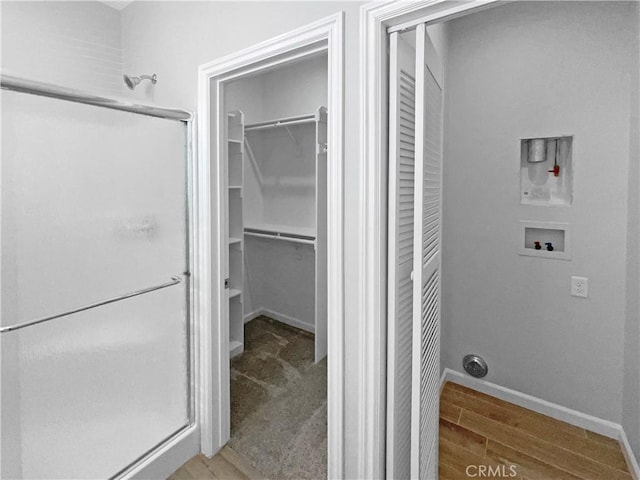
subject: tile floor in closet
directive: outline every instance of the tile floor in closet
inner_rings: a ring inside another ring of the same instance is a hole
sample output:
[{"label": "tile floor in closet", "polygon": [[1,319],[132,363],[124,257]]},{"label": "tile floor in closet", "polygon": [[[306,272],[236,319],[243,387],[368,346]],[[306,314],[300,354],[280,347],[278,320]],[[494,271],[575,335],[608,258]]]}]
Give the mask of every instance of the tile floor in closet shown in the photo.
[{"label": "tile floor in closet", "polygon": [[327,478],[327,361],[314,362],[314,335],[261,315],[245,325],[245,352],[231,360],[231,440],[223,450],[211,460],[201,454],[191,459],[171,476],[171,480],[199,480],[222,479],[227,480],[263,478],[300,480]]}]

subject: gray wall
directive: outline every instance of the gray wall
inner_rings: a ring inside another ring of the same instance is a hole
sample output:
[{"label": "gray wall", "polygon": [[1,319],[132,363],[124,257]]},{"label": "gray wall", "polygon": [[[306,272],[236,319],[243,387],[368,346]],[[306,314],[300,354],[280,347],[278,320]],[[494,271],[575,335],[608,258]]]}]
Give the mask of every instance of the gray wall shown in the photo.
[{"label": "gray wall", "polygon": [[[622,423],[628,438],[635,452],[636,457],[640,458],[640,302],[640,169],[639,161],[640,157],[640,121],[639,117],[640,103],[640,97],[636,88],[631,95],[630,103],[632,107],[631,116],[630,143],[629,198],[629,212],[627,242],[628,267],[627,276],[627,321],[625,329],[624,362],[623,417]],[[632,78],[632,85],[640,85],[640,52],[638,42],[635,42],[634,63],[634,74]],[[636,4],[635,25],[637,39],[640,22],[640,4]]]},{"label": "gray wall", "polygon": [[[464,353],[480,353],[489,363],[489,381],[617,423],[622,421],[622,405],[626,291],[630,104],[633,45],[636,41],[631,2],[519,2],[451,21],[445,137],[443,293],[443,366],[459,370]],[[574,206],[550,208],[519,205],[519,138],[561,134],[574,133]],[[573,261],[566,261],[518,256],[518,222],[522,220],[571,222],[573,229]],[[570,297],[571,275],[590,277],[590,299]]]}]

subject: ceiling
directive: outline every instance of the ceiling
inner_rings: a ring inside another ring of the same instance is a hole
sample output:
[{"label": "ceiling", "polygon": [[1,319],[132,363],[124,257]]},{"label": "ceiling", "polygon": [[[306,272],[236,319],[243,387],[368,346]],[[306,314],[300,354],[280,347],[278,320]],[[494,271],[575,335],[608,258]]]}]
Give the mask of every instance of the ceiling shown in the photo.
[{"label": "ceiling", "polygon": [[117,10],[121,10],[123,9],[130,4],[134,0],[98,0],[102,3],[108,6]]}]

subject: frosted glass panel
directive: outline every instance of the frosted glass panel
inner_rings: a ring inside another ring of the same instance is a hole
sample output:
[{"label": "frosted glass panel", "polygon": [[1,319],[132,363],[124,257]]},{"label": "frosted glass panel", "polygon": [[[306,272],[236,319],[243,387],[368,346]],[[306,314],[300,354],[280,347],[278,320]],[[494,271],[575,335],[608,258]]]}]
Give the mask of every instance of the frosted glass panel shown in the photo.
[{"label": "frosted glass panel", "polygon": [[[1,212],[1,327],[62,313],[97,302],[169,282],[172,276],[181,276],[186,270],[186,128],[184,123],[19,93],[2,91]],[[190,422],[189,337],[186,304],[186,282],[180,284],[1,335],[1,416],[2,478],[83,479],[110,478]]]},{"label": "frosted glass panel", "polygon": [[9,375],[3,377],[3,414],[10,411],[10,423],[2,425],[2,443],[7,445],[2,467],[5,478],[46,479],[88,479],[109,478],[177,430],[188,424],[188,351],[184,304],[184,283],[175,286],[2,335],[2,367]]},{"label": "frosted glass panel", "polygon": [[185,272],[185,128],[184,123],[19,93],[4,91],[2,99],[2,326],[62,312],[90,303],[169,281],[170,277]]}]

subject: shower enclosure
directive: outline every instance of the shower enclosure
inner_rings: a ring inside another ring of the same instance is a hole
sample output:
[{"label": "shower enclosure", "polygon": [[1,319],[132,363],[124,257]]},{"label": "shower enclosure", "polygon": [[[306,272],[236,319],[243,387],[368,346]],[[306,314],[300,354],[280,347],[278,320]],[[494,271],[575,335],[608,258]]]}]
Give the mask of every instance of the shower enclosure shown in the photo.
[{"label": "shower enclosure", "polygon": [[1,455],[2,478],[33,479],[111,478],[120,476],[168,440],[193,425],[192,348],[190,321],[188,183],[190,114],[181,111],[131,105],[3,76],[2,80],[1,245]]}]

